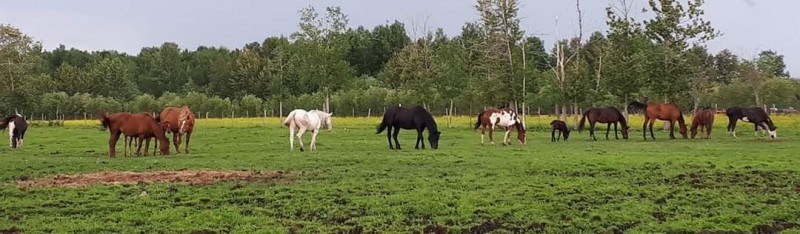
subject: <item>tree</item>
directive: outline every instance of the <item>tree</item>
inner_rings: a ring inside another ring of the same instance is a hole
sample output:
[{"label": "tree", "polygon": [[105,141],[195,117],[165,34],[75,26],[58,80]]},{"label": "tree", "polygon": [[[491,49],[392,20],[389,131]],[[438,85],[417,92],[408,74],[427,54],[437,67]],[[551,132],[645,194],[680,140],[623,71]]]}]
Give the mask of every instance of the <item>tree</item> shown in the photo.
[{"label": "tree", "polygon": [[729,49],[724,49],[716,54],[713,59],[714,59],[715,76],[714,81],[715,83],[724,84],[730,84],[732,80],[738,77],[739,67],[740,62],[738,57],[732,53]]},{"label": "tree", "polygon": [[486,100],[501,101],[509,106],[513,106],[513,100],[519,99],[521,88],[515,88],[513,64],[514,62],[513,50],[521,39],[524,32],[520,30],[518,14],[519,7],[517,0],[478,0],[475,7],[481,17],[480,24],[480,31],[482,35],[479,42],[478,53],[480,64],[478,68],[485,82],[490,84],[487,93],[492,94],[485,97]]},{"label": "tree", "polygon": [[130,71],[128,66],[119,58],[106,58],[99,61],[90,66],[89,71],[87,75],[91,81],[92,86],[91,90],[96,95],[100,95],[115,98],[122,100],[129,100],[138,94],[139,92],[133,80],[133,76]]},{"label": "tree", "polygon": [[759,52],[758,58],[756,62],[759,70],[765,75],[769,77],[790,77],[789,73],[785,70],[786,66],[784,62],[784,56],[776,53],[775,51],[769,50]]},{"label": "tree", "polygon": [[141,72],[138,78],[139,90],[159,96],[164,92],[176,92],[180,91],[182,86],[188,81],[187,66],[184,60],[184,56],[176,43],[167,42],[158,47],[143,48],[139,55],[139,65],[141,68]]},{"label": "tree", "polygon": [[633,98],[632,94],[639,93],[642,88],[646,70],[645,70],[643,61],[646,56],[644,49],[649,43],[644,36],[641,24],[630,15],[630,5],[628,1],[624,0],[619,0],[606,8],[607,13],[608,37],[611,49],[609,52],[607,69],[605,69],[605,85],[610,93],[624,100],[623,111],[627,114],[627,104],[631,98]]},{"label": "tree", "polygon": [[703,101],[702,99],[710,90],[713,84],[714,66],[714,61],[713,56],[709,55],[706,48],[697,46],[695,46],[689,50],[687,57],[690,71],[690,85],[691,89],[690,93],[694,102],[693,112],[697,111]]},{"label": "tree", "polygon": [[748,85],[752,90],[753,96],[755,99],[755,104],[760,107],[763,105],[761,97],[761,90],[763,85],[766,80],[766,76],[757,68],[756,62],[744,60],[740,66],[741,70],[741,81]]},{"label": "tree", "polygon": [[35,54],[42,49],[40,42],[34,42],[32,38],[10,25],[0,24],[0,84],[0,93],[8,94],[14,92],[24,78],[29,75],[34,67]]}]

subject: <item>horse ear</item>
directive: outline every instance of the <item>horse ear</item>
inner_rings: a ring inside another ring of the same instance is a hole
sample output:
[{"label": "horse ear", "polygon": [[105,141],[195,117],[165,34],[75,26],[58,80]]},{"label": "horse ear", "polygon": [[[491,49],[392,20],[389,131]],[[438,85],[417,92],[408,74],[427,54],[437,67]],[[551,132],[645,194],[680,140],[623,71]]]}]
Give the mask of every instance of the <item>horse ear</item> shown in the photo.
[{"label": "horse ear", "polygon": [[332,116],[333,114],[333,112],[331,112],[327,114],[329,115],[327,116]]}]

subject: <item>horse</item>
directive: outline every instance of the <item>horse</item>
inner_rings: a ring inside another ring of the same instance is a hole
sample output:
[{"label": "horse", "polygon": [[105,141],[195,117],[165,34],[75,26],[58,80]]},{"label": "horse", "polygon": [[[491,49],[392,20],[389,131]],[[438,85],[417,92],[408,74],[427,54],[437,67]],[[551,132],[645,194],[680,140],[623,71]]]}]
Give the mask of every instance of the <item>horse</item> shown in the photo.
[{"label": "horse", "polygon": [[24,136],[27,129],[27,123],[24,117],[20,114],[16,113],[3,119],[2,123],[0,123],[0,130],[5,130],[7,127],[9,130],[9,142],[11,148],[22,148],[24,141]]},{"label": "horse", "polygon": [[648,121],[651,138],[655,141],[653,130],[653,126],[656,120],[656,119],[670,121],[670,139],[675,139],[674,132],[674,125],[677,120],[680,128],[679,132],[685,140],[687,137],[687,133],[686,124],[682,113],[680,109],[677,105],[670,103],[659,103],[657,102],[646,104],[641,103],[637,101],[633,101],[629,103],[628,108],[637,111],[644,111],[645,120],[643,124],[643,136],[644,140],[647,140],[647,133]]},{"label": "horse", "polygon": [[193,113],[190,108],[186,106],[179,107],[167,107],[163,109],[156,119],[166,131],[173,133],[173,142],[177,154],[180,154],[181,137],[185,134],[186,136],[185,153],[189,155],[189,144],[195,122],[195,118]]},{"label": "horse", "polygon": [[415,149],[419,149],[420,142],[422,145],[422,149],[425,149],[424,139],[422,133],[426,128],[428,131],[428,140],[432,149],[438,149],[438,142],[441,134],[433,117],[427,110],[420,106],[416,106],[410,109],[399,106],[388,109],[384,114],[383,119],[377,128],[377,134],[379,134],[388,128],[387,137],[390,149],[394,150],[395,148],[391,141],[393,135],[396,146],[396,149],[400,151],[401,147],[397,138],[400,129],[417,129],[417,139]]},{"label": "horse", "polygon": [[133,114],[125,113],[116,113],[112,114],[100,113],[99,116],[101,121],[101,125],[110,132],[109,147],[109,153],[111,158],[115,158],[116,154],[115,147],[120,135],[124,134],[126,136],[134,136],[138,137],[139,146],[138,146],[136,154],[140,155],[141,144],[145,137],[152,135],[161,143],[159,147],[162,155],[169,155],[169,143],[164,130],[159,124],[154,117],[146,113]]},{"label": "horse", "polygon": [[316,139],[320,128],[324,127],[331,131],[332,127],[331,118],[333,113],[327,113],[317,110],[306,111],[302,109],[295,109],[288,114],[287,118],[283,121],[283,125],[289,127],[290,133],[290,151],[294,151],[294,145],[295,129],[298,129],[296,136],[299,140],[300,147],[299,148],[301,152],[304,151],[302,136],[306,130],[310,130],[312,134],[312,139],[310,145],[310,150],[312,151],[316,150]]},{"label": "horse", "polygon": [[705,139],[709,139],[712,130],[715,114],[713,110],[702,110],[697,112],[693,115],[692,122],[690,130],[691,134],[691,138],[694,139],[697,134],[699,126],[701,133],[705,133]]},{"label": "horse", "polygon": [[596,122],[603,123],[607,123],[606,139],[609,140],[609,133],[612,122],[615,130],[615,138],[619,139],[617,131],[617,124],[619,123],[622,127],[621,131],[623,136],[623,139],[627,140],[630,127],[629,127],[625,118],[623,114],[617,109],[613,107],[608,107],[604,108],[591,108],[585,111],[579,123],[578,130],[581,131],[583,130],[585,123],[588,117],[589,125],[590,137],[595,141],[597,140],[594,131]]},{"label": "horse", "polygon": [[507,108],[499,109],[493,108],[489,108],[478,114],[478,117],[474,129],[481,127],[481,144],[484,144],[484,137],[487,127],[489,130],[489,137],[492,145],[494,144],[493,137],[493,131],[496,126],[500,126],[505,128],[505,134],[503,140],[503,145],[510,144],[511,142],[509,135],[513,126],[517,131],[517,139],[522,145],[526,144],[526,130],[522,121],[514,110]]},{"label": "horse", "polygon": [[[570,131],[565,122],[560,120],[552,120],[550,124],[552,128],[551,137],[551,142],[561,141],[560,140],[563,132],[564,140],[564,142],[568,140]],[[559,131],[558,137],[557,139],[554,132]]]},{"label": "horse", "polygon": [[729,123],[727,127],[728,132],[732,133],[733,137],[737,137],[735,131],[737,121],[740,119],[746,122],[754,123],[755,127],[755,133],[757,137],[759,128],[767,130],[771,138],[777,138],[776,127],[771,119],[765,111],[761,108],[756,107],[750,108],[733,107],[726,110],[726,114],[729,119]]}]

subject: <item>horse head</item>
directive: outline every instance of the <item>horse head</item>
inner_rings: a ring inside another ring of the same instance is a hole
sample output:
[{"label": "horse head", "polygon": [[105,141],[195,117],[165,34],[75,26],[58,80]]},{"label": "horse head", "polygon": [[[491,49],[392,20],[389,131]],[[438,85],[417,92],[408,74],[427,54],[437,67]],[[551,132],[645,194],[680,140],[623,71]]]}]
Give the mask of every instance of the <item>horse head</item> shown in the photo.
[{"label": "horse head", "polygon": [[630,129],[630,126],[625,125],[627,126],[622,127],[621,131],[622,133],[623,139],[627,140],[628,138],[629,133]]},{"label": "horse head", "polygon": [[682,135],[683,139],[687,139],[688,138],[687,135],[687,125],[683,124],[679,124],[679,133]]},{"label": "horse head", "polygon": [[324,113],[325,117],[324,118],[325,120],[323,122],[327,130],[332,130],[332,118],[333,112],[329,113]]},{"label": "horse head", "polygon": [[438,149],[438,143],[440,138],[441,132],[439,131],[431,131],[429,134],[428,141],[429,139],[429,143],[432,149]]}]

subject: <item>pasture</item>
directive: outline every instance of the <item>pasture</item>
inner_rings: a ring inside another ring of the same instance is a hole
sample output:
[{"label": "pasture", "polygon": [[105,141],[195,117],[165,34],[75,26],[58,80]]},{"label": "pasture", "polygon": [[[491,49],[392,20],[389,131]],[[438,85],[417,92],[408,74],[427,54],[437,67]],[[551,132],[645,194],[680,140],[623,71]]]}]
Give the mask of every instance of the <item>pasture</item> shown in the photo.
[{"label": "pasture", "polygon": [[[574,130],[568,142],[550,143],[549,123],[552,117],[528,116],[528,145],[501,146],[502,131],[495,132],[496,145],[480,145],[479,131],[473,131],[475,116],[454,117],[448,129],[448,117],[436,117],[442,134],[438,150],[413,150],[415,131],[404,130],[399,133],[403,151],[389,151],[385,134],[375,135],[375,128],[381,118],[344,118],[333,115],[333,132],[323,131],[318,135],[317,152],[289,152],[288,131],[277,118],[227,119],[198,119],[192,138],[192,155],[177,155],[171,146],[171,156],[123,157],[121,140],[116,160],[108,157],[108,131],[99,131],[99,120],[67,121],[63,127],[30,126],[26,135],[25,147],[19,151],[0,147],[0,230],[13,228],[28,233],[55,232],[97,233],[102,232],[235,233],[428,232],[452,233],[517,232],[575,233],[579,232],[688,233],[711,231],[753,232],[758,231],[800,231],[800,147],[800,119],[796,116],[773,116],[779,139],[754,138],[752,124],[740,124],[738,138],[731,138],[725,133],[726,117],[717,115],[712,139],[668,139],[668,133],[658,130],[655,142],[642,140],[641,115],[631,117],[631,137],[627,140],[605,140],[605,124],[597,131],[598,141],[591,142],[585,129],[581,134]],[[254,178],[213,183],[168,183],[94,184],[83,187],[19,186],[24,182],[58,175],[118,171],[190,171],[195,170],[226,170],[255,172]]]}]

